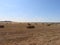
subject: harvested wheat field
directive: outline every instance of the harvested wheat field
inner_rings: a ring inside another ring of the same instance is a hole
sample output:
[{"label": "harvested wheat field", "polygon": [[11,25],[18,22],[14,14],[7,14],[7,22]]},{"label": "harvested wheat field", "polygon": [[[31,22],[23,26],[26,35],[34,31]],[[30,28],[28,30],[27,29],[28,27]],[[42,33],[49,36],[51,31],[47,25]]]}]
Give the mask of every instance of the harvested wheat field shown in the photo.
[{"label": "harvested wheat field", "polygon": [[60,45],[60,23],[16,23],[10,22],[12,23],[0,23],[0,45]]}]

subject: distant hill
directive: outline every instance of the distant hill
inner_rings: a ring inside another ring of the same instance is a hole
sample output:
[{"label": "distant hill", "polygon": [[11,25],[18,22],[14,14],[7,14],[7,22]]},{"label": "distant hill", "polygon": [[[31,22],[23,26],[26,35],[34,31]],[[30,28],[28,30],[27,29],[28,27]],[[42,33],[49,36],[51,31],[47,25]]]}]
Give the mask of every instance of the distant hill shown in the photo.
[{"label": "distant hill", "polygon": [[0,21],[1,22],[13,22],[11,21]]}]

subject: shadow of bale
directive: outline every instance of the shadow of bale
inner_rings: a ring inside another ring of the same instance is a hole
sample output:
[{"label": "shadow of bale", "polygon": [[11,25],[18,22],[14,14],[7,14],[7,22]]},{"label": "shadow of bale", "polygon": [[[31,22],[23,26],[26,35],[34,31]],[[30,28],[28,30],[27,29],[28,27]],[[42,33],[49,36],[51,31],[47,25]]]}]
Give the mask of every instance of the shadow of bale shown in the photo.
[{"label": "shadow of bale", "polygon": [[26,27],[29,29],[32,29],[36,27],[31,25]]},{"label": "shadow of bale", "polygon": [[0,28],[4,28],[4,25],[0,25]]}]

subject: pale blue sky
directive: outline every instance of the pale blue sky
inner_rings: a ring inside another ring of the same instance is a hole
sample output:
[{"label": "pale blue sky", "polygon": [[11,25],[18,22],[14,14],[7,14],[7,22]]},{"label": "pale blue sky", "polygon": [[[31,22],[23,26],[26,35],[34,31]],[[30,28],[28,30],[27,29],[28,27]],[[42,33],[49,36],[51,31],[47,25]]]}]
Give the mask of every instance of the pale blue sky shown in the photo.
[{"label": "pale blue sky", "polygon": [[0,0],[0,19],[1,21],[4,20],[8,20],[15,21],[26,22],[24,21],[29,22],[60,22],[60,0]]}]

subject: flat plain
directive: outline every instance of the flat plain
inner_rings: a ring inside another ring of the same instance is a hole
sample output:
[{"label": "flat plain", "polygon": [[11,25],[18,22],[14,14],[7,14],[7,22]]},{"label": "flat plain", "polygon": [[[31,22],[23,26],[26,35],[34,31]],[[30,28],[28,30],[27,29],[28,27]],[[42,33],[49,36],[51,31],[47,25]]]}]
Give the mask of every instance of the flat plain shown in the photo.
[{"label": "flat plain", "polygon": [[39,23],[41,22],[37,23],[16,23],[12,22],[10,23],[0,23],[0,45],[60,45],[60,23]]}]

